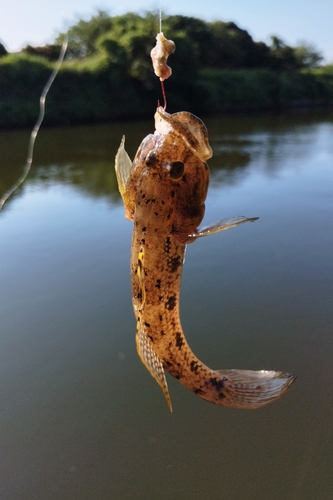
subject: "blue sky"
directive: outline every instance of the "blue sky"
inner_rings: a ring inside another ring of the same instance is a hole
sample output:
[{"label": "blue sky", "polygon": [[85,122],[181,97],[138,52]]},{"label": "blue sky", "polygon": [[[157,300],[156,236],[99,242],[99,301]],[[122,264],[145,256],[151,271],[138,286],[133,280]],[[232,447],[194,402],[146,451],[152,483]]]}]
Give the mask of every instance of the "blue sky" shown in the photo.
[{"label": "blue sky", "polygon": [[52,41],[56,34],[75,22],[78,16],[88,19],[98,8],[106,10],[112,15],[118,15],[130,11],[158,10],[160,7],[167,14],[179,14],[198,17],[209,21],[217,19],[236,22],[240,27],[246,29],[256,41],[262,40],[269,43],[269,36],[275,34],[282,38],[287,44],[295,45],[300,41],[306,40],[314,44],[324,55],[326,62],[333,62],[333,0],[196,0],[184,2],[177,0],[160,0],[122,0],[117,2],[102,0],[0,0],[0,39],[9,51],[14,51],[18,50],[28,43],[32,45],[42,45]]}]

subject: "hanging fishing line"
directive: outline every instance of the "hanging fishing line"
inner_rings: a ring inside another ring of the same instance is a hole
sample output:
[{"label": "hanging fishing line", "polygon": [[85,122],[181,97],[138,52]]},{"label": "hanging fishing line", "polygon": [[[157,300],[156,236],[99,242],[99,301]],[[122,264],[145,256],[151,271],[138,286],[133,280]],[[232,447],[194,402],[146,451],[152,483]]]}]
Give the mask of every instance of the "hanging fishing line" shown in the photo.
[{"label": "hanging fishing line", "polygon": [[8,199],[26,179],[29,173],[32,164],[35,141],[39,130],[45,115],[45,105],[46,97],[54,80],[55,80],[65,56],[68,44],[68,34],[66,34],[64,38],[59,56],[55,66],[49,78],[44,87],[39,100],[39,115],[30,136],[26,163],[22,175],[14,185],[0,199],[0,212]]},{"label": "hanging fishing line", "polygon": [[159,77],[161,86],[162,94],[164,102],[164,110],[166,109],[167,103],[165,90],[164,85],[164,81],[171,76],[172,72],[171,68],[167,64],[167,60],[170,55],[175,51],[175,45],[173,41],[165,38],[163,32],[161,31],[162,27],[162,14],[160,9],[159,21],[159,25],[160,31],[156,37],[156,44],[150,53],[152,61],[154,71],[155,75]]}]

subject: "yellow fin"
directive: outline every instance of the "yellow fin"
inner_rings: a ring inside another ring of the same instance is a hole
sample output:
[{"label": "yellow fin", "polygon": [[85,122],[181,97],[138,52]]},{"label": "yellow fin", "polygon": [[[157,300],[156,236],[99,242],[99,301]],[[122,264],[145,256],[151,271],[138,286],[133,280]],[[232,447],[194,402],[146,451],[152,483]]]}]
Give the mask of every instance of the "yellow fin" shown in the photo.
[{"label": "yellow fin", "polygon": [[161,361],[156,354],[146,333],[143,331],[140,319],[138,321],[136,336],[136,343],[137,351],[139,355],[141,360],[148,370],[152,376],[160,386],[164,394],[169,408],[172,413],[172,405],[169,393],[166,379],[163,366]]},{"label": "yellow fin", "polygon": [[118,150],[115,159],[115,168],[118,185],[119,190],[123,200],[126,208],[126,185],[128,181],[132,167],[132,162],[127,153],[124,147],[125,141],[125,136],[123,136]]}]

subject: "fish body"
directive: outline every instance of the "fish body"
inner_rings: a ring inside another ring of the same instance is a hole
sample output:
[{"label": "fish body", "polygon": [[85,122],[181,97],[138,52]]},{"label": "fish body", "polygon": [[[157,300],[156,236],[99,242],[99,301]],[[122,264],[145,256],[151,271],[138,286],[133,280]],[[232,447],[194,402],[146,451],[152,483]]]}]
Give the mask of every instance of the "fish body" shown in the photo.
[{"label": "fish body", "polygon": [[209,179],[209,170],[206,162],[212,155],[206,128],[201,120],[190,113],[183,112],[170,115],[160,106],[155,113],[155,133],[147,136],[142,142],[132,163],[125,151],[123,139],[116,157],[116,170],[119,187],[125,206],[125,217],[134,222],[131,258],[132,302],[137,325],[136,334],[137,351],[142,361],[161,387],[171,410],[171,403],[164,371],[168,372],[185,386],[203,399],[221,405],[237,408],[258,408],[282,395],[294,379],[292,375],[283,372],[238,370],[211,370],[196,357],[187,342],[180,323],[179,308],[181,279],[186,245],[200,237],[215,233],[254,219],[239,217],[220,221],[201,229],[200,225],[204,215]]}]

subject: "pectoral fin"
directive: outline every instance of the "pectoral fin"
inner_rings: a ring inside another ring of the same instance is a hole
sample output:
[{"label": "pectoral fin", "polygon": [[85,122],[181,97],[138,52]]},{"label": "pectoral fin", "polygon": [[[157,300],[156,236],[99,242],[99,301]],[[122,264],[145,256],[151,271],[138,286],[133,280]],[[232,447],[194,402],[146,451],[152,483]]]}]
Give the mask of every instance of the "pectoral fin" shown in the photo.
[{"label": "pectoral fin", "polygon": [[243,409],[253,409],[261,407],[281,397],[296,378],[292,374],[276,371],[269,371],[263,370],[259,371],[230,369],[231,370],[214,370],[221,377],[225,377],[228,381],[228,394],[223,403],[226,406]]},{"label": "pectoral fin", "polygon": [[164,394],[169,408],[172,413],[172,405],[169,393],[166,379],[163,366],[161,361],[156,354],[147,335],[143,330],[140,319],[139,318],[138,322],[136,334],[136,343],[137,351],[139,355],[141,360],[148,370],[152,376],[160,386]]},{"label": "pectoral fin", "polygon": [[236,216],[234,217],[220,220],[214,223],[198,228],[196,232],[188,235],[189,240],[193,239],[193,241],[198,238],[206,236],[220,232],[247,222],[253,222],[259,219],[258,217],[254,218],[249,218],[242,216]]},{"label": "pectoral fin", "polygon": [[119,191],[122,197],[125,207],[125,214],[128,209],[128,201],[126,192],[127,192],[126,186],[129,179],[132,167],[132,162],[127,153],[124,147],[125,141],[125,136],[123,136],[118,150],[115,159],[115,168],[118,185]]}]

